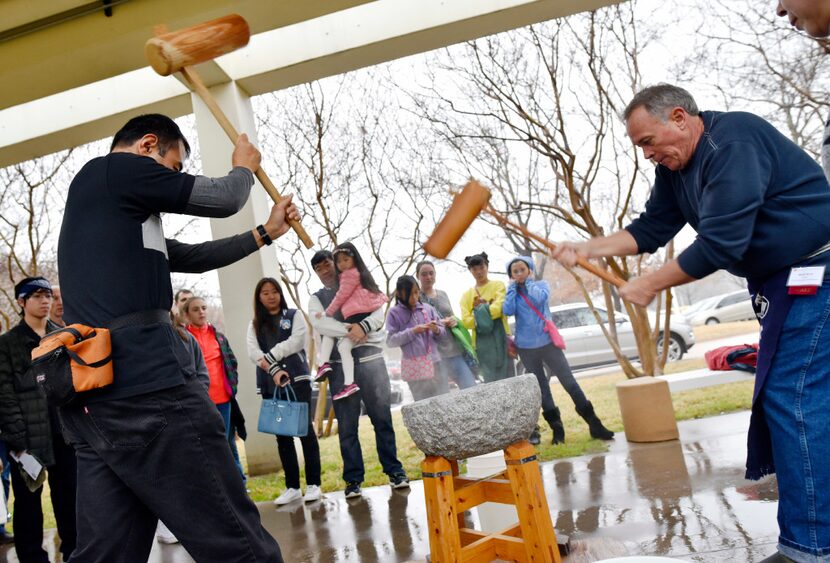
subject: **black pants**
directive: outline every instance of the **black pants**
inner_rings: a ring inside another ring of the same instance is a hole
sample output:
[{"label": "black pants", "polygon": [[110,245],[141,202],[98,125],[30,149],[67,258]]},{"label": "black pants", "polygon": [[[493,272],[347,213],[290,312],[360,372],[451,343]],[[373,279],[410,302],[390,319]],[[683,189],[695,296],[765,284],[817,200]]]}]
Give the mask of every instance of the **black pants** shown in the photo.
[{"label": "black pants", "polygon": [[[76,462],[74,449],[63,441],[54,413],[50,418],[55,464],[47,468],[47,475],[50,488],[51,500],[61,542],[60,550],[65,562],[76,547],[76,523],[75,519],[76,499]],[[33,492],[29,490],[20,472],[20,467],[15,464],[11,471],[12,488],[14,493],[13,518],[16,554],[21,563],[49,563],[48,553],[42,549],[43,537],[43,515],[41,501],[43,486]]]},{"label": "black pants", "polygon": [[158,518],[162,520],[197,562],[283,562],[279,546],[261,524],[257,508],[247,495],[227,442],[222,419],[201,383],[194,378],[183,385],[139,396],[65,408],[61,411],[67,439],[75,446],[78,465],[77,547],[71,561],[81,563],[147,562]]},{"label": "black pants", "polygon": [[[305,462],[305,477],[307,485],[321,485],[321,465],[319,445],[316,434],[312,426],[311,397],[311,386],[308,380],[297,382],[292,385],[298,401],[309,403],[308,420],[308,431],[306,436],[300,438]],[[300,473],[294,438],[283,436],[277,436],[278,453],[284,469],[286,488],[300,489]]]},{"label": "black pants", "polygon": [[551,343],[539,348],[528,349],[524,348],[518,348],[520,358],[526,369],[536,375],[541,391],[543,413],[552,410],[555,406],[547,376],[544,369],[544,365],[548,366],[558,379],[575,404],[577,410],[587,407],[588,400],[575,378],[562,350],[558,348]]},{"label": "black pants", "polygon": [[[374,429],[377,453],[385,475],[391,476],[405,473],[403,466],[397,458],[396,442],[390,407],[391,403],[391,391],[388,372],[380,348],[372,346],[359,346],[352,351],[355,361],[355,381],[360,388],[359,392],[338,401],[333,401],[333,405],[338,421],[338,435],[343,463],[343,479],[347,482],[363,483],[365,473],[365,468],[358,433],[362,400]],[[343,388],[343,377],[341,365],[337,362],[332,364],[333,371],[329,377],[332,396]],[[378,357],[362,363],[360,359],[367,356]]]}]

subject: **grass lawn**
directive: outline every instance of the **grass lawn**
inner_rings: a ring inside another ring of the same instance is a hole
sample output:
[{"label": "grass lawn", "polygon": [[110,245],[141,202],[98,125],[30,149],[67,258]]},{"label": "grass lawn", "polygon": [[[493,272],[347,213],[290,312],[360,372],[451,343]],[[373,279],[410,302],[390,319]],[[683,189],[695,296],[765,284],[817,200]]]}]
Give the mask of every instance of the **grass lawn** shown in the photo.
[{"label": "grass lawn", "polygon": [[[685,420],[750,409],[753,381],[747,381],[677,393],[672,396],[677,420]],[[589,437],[587,426],[575,412],[572,402],[559,385],[553,385],[553,392],[556,403],[560,406],[566,430],[566,444],[551,446],[552,434],[546,423],[540,418],[542,433],[542,444],[536,448],[542,461],[607,451],[607,443]],[[621,371],[609,374],[580,380],[580,384],[606,426],[616,432],[622,432],[622,424],[617,401],[615,385],[626,378]],[[342,466],[337,435],[320,439],[322,467],[322,489],[327,492],[341,490],[345,487],[341,479]],[[374,434],[368,417],[360,417],[360,437],[366,470],[365,487],[387,484],[389,480],[382,472],[374,445]],[[420,479],[420,466],[423,456],[413,443],[403,424],[400,412],[394,412],[393,419],[396,433],[399,458],[411,479]],[[277,473],[249,478],[248,485],[253,499],[258,502],[271,500],[280,494],[285,486],[282,471]],[[758,327],[756,320],[695,327],[695,335],[698,342],[751,332]],[[704,359],[680,360],[667,366],[666,373],[671,374],[705,367]],[[45,528],[56,527],[46,483],[44,487],[43,502]]]},{"label": "grass lawn", "polygon": [[[677,393],[672,396],[678,421],[716,415],[750,408],[753,382],[747,381]],[[607,443],[590,438],[587,426],[576,413],[570,399],[559,385],[553,385],[553,392],[556,403],[560,406],[566,430],[566,444],[551,446],[552,432],[541,417],[542,444],[536,448],[542,461],[607,451]],[[621,372],[580,380],[580,384],[606,426],[617,432],[622,432],[622,424],[618,406],[615,385],[626,378]],[[336,434],[320,440],[322,464],[322,489],[327,492],[341,490],[345,487],[341,478],[342,466]],[[374,446],[374,436],[371,424],[367,417],[362,417],[360,423],[360,437],[366,470],[364,487],[387,484],[389,479],[382,473]],[[394,412],[393,417],[396,433],[399,458],[411,479],[420,479],[420,466],[423,456],[411,440],[403,424],[400,412]],[[248,482],[252,498],[256,501],[272,500],[284,489],[283,473],[272,474],[251,478]],[[702,359],[679,361],[669,366],[668,374],[706,367]]]}]

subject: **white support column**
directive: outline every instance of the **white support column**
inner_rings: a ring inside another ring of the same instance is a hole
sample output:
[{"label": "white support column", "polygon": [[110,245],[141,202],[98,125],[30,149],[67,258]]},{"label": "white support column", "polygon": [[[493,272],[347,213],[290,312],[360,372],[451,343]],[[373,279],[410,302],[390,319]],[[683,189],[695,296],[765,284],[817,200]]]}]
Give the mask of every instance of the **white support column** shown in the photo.
[{"label": "white support column", "polygon": [[[248,435],[245,445],[249,474],[255,475],[274,471],[280,467],[274,436],[256,432],[260,401],[256,393],[255,368],[246,355],[246,331],[253,314],[252,306],[253,294],[257,281],[264,276],[279,278],[279,268],[276,257],[275,246],[261,248],[259,252],[218,271],[226,334],[239,361],[239,387],[237,399],[245,416]],[[193,94],[193,104],[204,175],[213,177],[226,175],[231,168],[231,156],[234,146],[216,122],[206,105]],[[214,239],[233,235],[252,229],[267,219],[272,203],[258,181],[253,188],[249,200],[241,211],[227,219],[211,219],[210,226]],[[256,144],[255,120],[249,96],[232,82],[210,88],[219,105],[240,133],[245,133]]]}]

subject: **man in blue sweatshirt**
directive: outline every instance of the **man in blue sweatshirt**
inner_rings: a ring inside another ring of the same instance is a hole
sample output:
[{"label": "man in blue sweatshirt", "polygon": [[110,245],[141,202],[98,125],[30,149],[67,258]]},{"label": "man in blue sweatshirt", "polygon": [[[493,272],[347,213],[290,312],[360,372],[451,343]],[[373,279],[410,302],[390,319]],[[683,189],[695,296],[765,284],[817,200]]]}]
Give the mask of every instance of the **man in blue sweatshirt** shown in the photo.
[{"label": "man in blue sweatshirt", "polygon": [[762,118],[748,113],[699,111],[693,97],[681,88],[661,83],[638,92],[623,113],[630,139],[656,167],[654,184],[644,212],[622,231],[578,243],[562,243],[553,257],[572,267],[578,256],[593,258],[651,253],[670,241],[687,222],[697,231],[697,239],[676,258],[652,273],[630,280],[619,291],[624,300],[647,306],[661,290],[700,279],[722,268],[746,279],[762,326],[759,360],[748,441],[747,478],[755,479],[777,472],[779,491],[779,551],[770,561],[830,561],[830,463],[830,441],[823,432],[830,423],[830,325],[830,278],[825,271],[830,258],[830,186],[817,162]]}]

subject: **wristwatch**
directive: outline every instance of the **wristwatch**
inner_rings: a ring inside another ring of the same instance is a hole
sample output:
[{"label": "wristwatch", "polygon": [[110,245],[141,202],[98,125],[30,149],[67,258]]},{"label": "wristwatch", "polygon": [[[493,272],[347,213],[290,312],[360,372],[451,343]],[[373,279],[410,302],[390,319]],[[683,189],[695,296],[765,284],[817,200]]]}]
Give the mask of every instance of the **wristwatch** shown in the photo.
[{"label": "wristwatch", "polygon": [[262,224],[261,224],[256,227],[256,229],[265,245],[271,245],[273,241],[267,232]]}]

